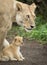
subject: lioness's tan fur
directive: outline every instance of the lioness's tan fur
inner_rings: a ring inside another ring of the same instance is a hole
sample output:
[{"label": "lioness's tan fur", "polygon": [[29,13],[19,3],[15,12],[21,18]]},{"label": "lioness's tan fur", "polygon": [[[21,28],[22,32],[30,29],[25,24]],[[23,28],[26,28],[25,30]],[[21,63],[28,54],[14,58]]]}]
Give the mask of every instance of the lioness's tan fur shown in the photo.
[{"label": "lioness's tan fur", "polygon": [[[0,52],[2,52],[2,49],[3,49],[3,42],[6,37],[7,33],[11,29],[12,25],[13,18],[15,19],[17,24],[24,27],[25,30],[31,30],[35,25],[34,19],[30,11],[30,6],[26,4],[14,0],[0,0]],[[18,10],[18,8],[20,9]],[[28,16],[29,15],[29,16]],[[29,17],[29,18],[28,18]]]},{"label": "lioness's tan fur", "polygon": [[3,43],[4,38],[5,38],[7,33],[9,29],[11,29],[12,24],[11,17],[14,15],[15,11],[14,5],[15,1],[16,0],[0,0],[0,53],[2,50],[3,46],[2,42]]}]

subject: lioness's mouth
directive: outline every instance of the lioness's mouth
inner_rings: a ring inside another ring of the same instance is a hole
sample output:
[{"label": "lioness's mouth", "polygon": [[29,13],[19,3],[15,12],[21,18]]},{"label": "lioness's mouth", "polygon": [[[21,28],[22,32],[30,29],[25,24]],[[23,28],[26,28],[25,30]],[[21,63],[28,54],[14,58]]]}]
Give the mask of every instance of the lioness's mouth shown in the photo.
[{"label": "lioness's mouth", "polygon": [[33,29],[26,28],[25,29],[26,32],[29,32]]},{"label": "lioness's mouth", "polygon": [[25,28],[28,30],[33,30],[30,28]]}]

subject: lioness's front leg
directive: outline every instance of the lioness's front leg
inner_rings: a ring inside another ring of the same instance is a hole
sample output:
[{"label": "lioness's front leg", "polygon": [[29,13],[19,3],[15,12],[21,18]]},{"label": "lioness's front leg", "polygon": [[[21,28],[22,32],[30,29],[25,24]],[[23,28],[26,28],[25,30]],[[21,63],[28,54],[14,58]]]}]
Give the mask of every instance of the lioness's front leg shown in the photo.
[{"label": "lioness's front leg", "polygon": [[0,54],[2,52],[3,46],[3,42],[6,36],[8,31],[11,27],[12,24],[10,16],[7,15],[9,14],[0,14]]}]

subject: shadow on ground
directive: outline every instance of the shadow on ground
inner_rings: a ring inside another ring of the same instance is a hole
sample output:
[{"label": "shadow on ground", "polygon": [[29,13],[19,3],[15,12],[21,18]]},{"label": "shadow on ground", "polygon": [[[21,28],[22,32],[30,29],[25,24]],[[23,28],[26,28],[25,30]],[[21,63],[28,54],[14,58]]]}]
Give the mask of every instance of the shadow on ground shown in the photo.
[{"label": "shadow on ground", "polygon": [[2,62],[0,62],[0,65],[47,65],[47,45],[38,44],[40,43],[35,41],[24,40],[24,45],[21,49],[21,51],[23,55],[25,58],[25,60],[21,62],[15,61]]}]

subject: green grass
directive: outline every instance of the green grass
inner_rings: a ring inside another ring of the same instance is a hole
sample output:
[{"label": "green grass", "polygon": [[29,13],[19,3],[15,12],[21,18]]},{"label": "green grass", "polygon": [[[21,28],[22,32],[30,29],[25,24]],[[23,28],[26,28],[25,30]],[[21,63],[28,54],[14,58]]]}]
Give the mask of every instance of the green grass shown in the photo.
[{"label": "green grass", "polygon": [[33,39],[41,41],[47,41],[47,21],[43,19],[43,17],[42,16],[38,16],[36,19],[36,28],[34,29],[30,32],[25,32],[25,30],[21,27],[17,26],[13,26],[9,34],[13,34],[14,32],[18,35],[22,36],[31,40]]}]

